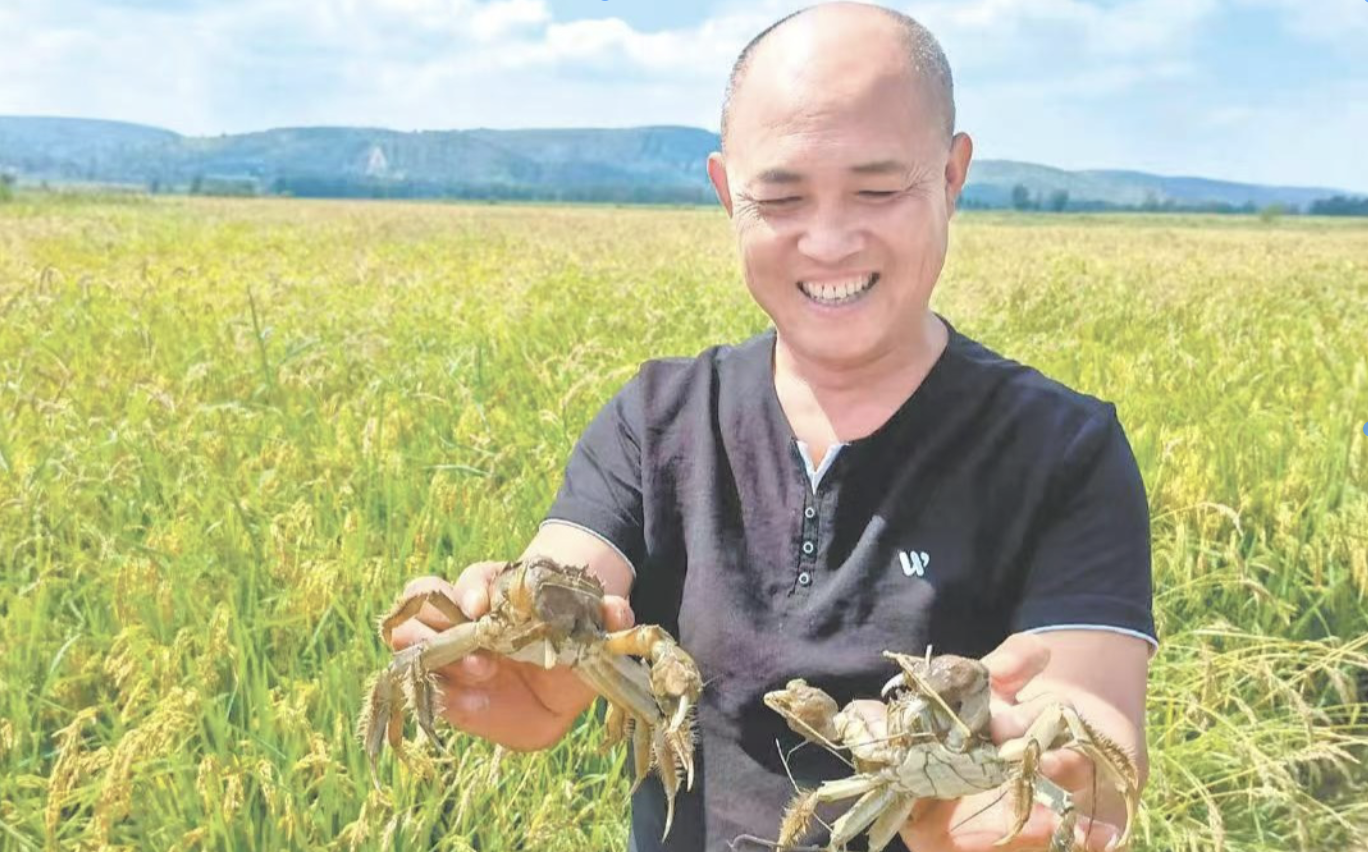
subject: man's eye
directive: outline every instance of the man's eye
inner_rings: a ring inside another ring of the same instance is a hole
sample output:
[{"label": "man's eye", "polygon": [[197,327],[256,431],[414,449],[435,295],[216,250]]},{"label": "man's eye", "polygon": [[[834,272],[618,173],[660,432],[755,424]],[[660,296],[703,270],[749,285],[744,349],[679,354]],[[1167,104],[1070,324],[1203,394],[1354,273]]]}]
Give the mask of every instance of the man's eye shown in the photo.
[{"label": "man's eye", "polygon": [[862,191],[858,194],[863,198],[880,199],[889,198],[897,194],[896,191]]},{"label": "man's eye", "polygon": [[783,197],[771,199],[759,199],[758,203],[763,206],[783,206],[790,205],[799,201],[802,197],[794,196]]}]

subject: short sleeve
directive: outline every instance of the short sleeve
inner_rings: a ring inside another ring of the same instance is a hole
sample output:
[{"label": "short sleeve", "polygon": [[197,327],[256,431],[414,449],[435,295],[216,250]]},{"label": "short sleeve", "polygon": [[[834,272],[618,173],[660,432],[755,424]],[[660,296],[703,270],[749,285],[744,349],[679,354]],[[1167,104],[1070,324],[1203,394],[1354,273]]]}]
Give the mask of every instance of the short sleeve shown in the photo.
[{"label": "short sleeve", "polygon": [[640,392],[641,378],[639,373],[602,408],[581,435],[567,463],[562,484],[542,523],[561,522],[580,528],[602,539],[617,550],[628,563],[634,574],[644,555],[643,500],[640,436],[642,415]]},{"label": "short sleeve", "polygon": [[1067,446],[1049,492],[1041,530],[1029,562],[1023,593],[1013,617],[1012,632],[1067,628],[1112,630],[1137,636],[1158,647],[1154,621],[1148,500],[1134,454],[1112,404],[1108,403],[1098,413],[1088,419]]}]

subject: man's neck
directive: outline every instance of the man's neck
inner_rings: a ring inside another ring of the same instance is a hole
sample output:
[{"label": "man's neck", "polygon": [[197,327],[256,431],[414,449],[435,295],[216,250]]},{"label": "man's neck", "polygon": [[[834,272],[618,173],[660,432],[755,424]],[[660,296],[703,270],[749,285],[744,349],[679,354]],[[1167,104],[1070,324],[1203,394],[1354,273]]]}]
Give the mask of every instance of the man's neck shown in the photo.
[{"label": "man's neck", "polygon": [[929,310],[917,334],[908,336],[907,345],[880,355],[863,364],[835,366],[804,358],[786,346],[781,336],[776,342],[774,376],[777,395],[796,437],[807,445],[814,465],[819,465],[831,445],[865,437],[883,425],[920,386],[948,343],[948,328]]}]

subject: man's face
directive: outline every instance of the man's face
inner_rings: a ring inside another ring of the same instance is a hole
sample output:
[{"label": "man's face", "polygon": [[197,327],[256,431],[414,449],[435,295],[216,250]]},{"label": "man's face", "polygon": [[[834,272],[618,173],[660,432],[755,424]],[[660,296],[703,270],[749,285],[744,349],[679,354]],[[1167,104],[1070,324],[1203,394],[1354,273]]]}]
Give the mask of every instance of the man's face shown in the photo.
[{"label": "man's face", "polygon": [[898,56],[881,55],[876,48],[845,58],[828,52],[816,60],[798,49],[753,65],[733,104],[725,160],[715,154],[708,165],[711,177],[732,217],[748,286],[756,301],[774,321],[783,342],[794,354],[833,368],[852,367],[906,350],[921,339],[917,332],[945,258],[949,219],[968,166],[970,142],[960,135],[953,146],[946,136],[942,114],[921,85],[909,83]]}]

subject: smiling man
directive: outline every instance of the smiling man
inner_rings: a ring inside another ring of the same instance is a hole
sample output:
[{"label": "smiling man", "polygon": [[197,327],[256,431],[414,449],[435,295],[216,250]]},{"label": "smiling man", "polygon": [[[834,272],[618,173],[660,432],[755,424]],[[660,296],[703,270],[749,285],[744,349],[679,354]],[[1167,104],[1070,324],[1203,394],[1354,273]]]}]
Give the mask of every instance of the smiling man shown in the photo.
[{"label": "smiling man", "polygon": [[[998,743],[1018,735],[1052,702],[1068,702],[1129,752],[1144,777],[1143,713],[1149,653],[1154,646],[1147,500],[1132,451],[1110,403],[1071,390],[965,337],[928,305],[946,256],[949,226],[973,156],[970,137],[956,132],[950,69],[933,37],[911,19],[880,7],[836,2],[791,15],[755,38],[736,63],[724,110],[722,151],[709,157],[708,173],[734,227],[747,287],[775,325],[754,339],[684,358],[648,362],[581,435],[547,519],[526,551],[591,566],[613,595],[605,605],[609,624],[661,623],[695,656],[707,684],[700,708],[695,790],[680,794],[672,832],[663,840],[666,798],[653,777],[633,797],[631,849],[718,850],[741,835],[774,837],[795,779],[808,787],[851,770],[813,747],[780,758],[797,740],[762,697],[797,676],[845,700],[875,696],[893,671],[880,652],[945,652],[986,659],[993,677],[992,734]],[[542,748],[558,740],[593,697],[570,673],[477,655],[445,670],[446,718],[459,728],[515,748]],[[1049,842],[1056,818],[1039,805],[1021,835],[1007,847],[992,847],[1007,827],[1006,806],[993,794],[919,806],[888,849],[971,850],[1040,848]],[[1095,808],[1100,822],[1080,826],[1078,840],[1100,850],[1113,835],[1122,811],[1113,796],[1093,802],[1090,763],[1064,752],[1045,761],[1044,772]],[[423,577],[409,590],[444,589],[473,618],[485,612],[494,562],[469,567],[455,585]],[[394,635],[400,648],[448,625],[429,607]]]}]

